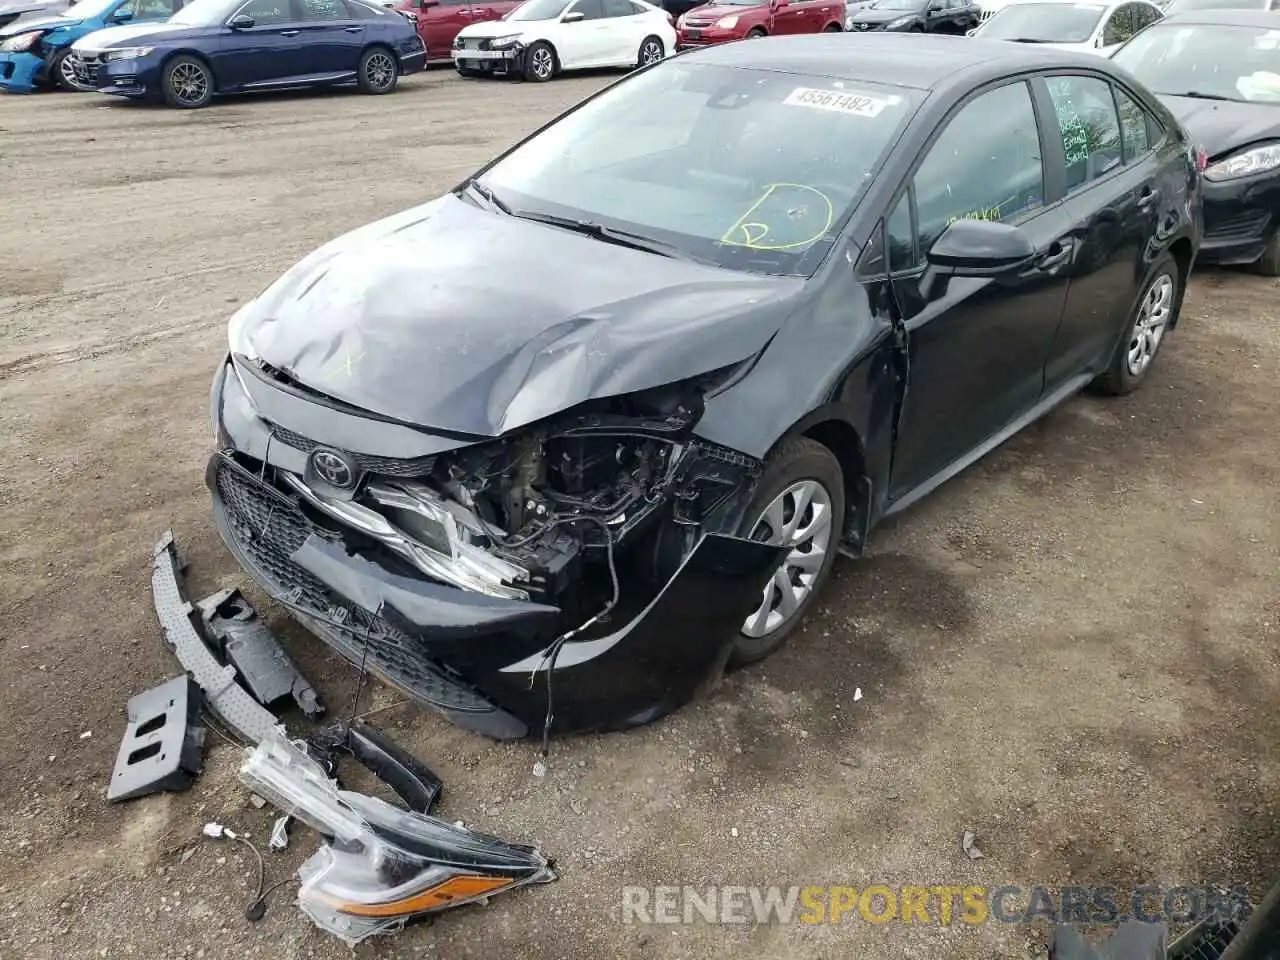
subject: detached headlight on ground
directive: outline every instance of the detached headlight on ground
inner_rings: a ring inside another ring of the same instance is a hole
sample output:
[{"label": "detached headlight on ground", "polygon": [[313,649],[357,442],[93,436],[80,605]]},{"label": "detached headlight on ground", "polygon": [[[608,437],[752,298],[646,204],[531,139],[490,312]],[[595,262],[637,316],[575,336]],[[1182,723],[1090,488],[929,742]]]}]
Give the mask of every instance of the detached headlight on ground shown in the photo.
[{"label": "detached headlight on ground", "polygon": [[1204,175],[1207,180],[1216,181],[1230,180],[1274,170],[1280,166],[1280,143],[1272,143],[1249,149],[1212,164],[1205,169]]},{"label": "detached headlight on ground", "polygon": [[106,60],[120,60],[137,59],[145,57],[152,53],[155,48],[149,47],[129,47],[107,50],[104,55]]},{"label": "detached headlight on ground", "polygon": [[737,25],[739,18],[735,15],[723,17],[716,21],[716,27],[723,29],[732,29]]},{"label": "detached headlight on ground", "polygon": [[37,30],[13,36],[0,43],[0,50],[11,52],[22,52],[30,50],[43,35],[44,31]]}]

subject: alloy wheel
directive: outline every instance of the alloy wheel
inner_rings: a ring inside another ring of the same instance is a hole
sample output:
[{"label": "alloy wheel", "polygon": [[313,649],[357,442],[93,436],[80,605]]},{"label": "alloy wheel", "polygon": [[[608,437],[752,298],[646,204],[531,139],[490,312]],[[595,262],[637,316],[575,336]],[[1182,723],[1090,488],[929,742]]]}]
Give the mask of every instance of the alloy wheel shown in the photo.
[{"label": "alloy wheel", "polygon": [[1129,374],[1136,378],[1141,376],[1150,365],[1158,349],[1168,323],[1172,315],[1174,292],[1173,279],[1166,273],[1162,273],[1150,285],[1143,297],[1131,335],[1127,352],[1127,365]]},{"label": "alloy wheel", "polygon": [[209,79],[205,71],[198,64],[185,62],[175,66],[170,77],[170,82],[176,98],[184,104],[198,104],[207,96]]},{"label": "alloy wheel", "polygon": [[82,90],[86,89],[77,78],[74,67],[73,57],[69,55],[63,58],[58,66],[59,74],[65,86],[70,89],[75,90]]},{"label": "alloy wheel", "polygon": [[370,86],[378,90],[385,90],[391,83],[395,75],[395,65],[388,54],[376,52],[369,56],[366,62],[366,77]]},{"label": "alloy wheel", "polygon": [[656,40],[650,39],[643,44],[641,51],[640,61],[642,66],[646,66],[657,62],[663,58],[663,51],[661,43]]},{"label": "alloy wheel", "polygon": [[771,544],[789,546],[789,551],[764,589],[760,606],[748,616],[742,627],[742,633],[749,637],[758,638],[774,632],[791,620],[812,593],[831,544],[832,528],[832,508],[830,494],[822,484],[814,480],[800,480],[788,486],[765,508],[751,535],[751,539]]},{"label": "alloy wheel", "polygon": [[533,52],[532,59],[533,72],[538,79],[546,79],[550,77],[554,68],[554,63],[552,55],[549,49],[543,48],[539,48]]}]

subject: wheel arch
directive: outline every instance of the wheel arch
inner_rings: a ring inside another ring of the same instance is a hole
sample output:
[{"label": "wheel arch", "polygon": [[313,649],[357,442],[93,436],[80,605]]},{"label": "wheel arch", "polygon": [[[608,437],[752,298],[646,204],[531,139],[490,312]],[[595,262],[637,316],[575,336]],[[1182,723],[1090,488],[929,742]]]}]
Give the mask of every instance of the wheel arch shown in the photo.
[{"label": "wheel arch", "polygon": [[539,43],[545,44],[551,51],[554,62],[554,73],[560,73],[563,69],[562,59],[555,43],[549,36],[543,35],[539,35],[530,41],[525,47],[526,51]]},{"label": "wheel arch", "polygon": [[381,49],[391,56],[396,69],[397,75],[403,75],[403,65],[398,54],[391,43],[380,38],[368,41],[362,49],[360,55],[361,63],[367,54],[376,49]]},{"label": "wheel arch", "polygon": [[1169,252],[1174,258],[1179,270],[1178,301],[1170,329],[1176,328],[1181,315],[1181,309],[1193,263],[1194,251],[1191,240],[1184,236],[1175,241],[1169,248]]}]

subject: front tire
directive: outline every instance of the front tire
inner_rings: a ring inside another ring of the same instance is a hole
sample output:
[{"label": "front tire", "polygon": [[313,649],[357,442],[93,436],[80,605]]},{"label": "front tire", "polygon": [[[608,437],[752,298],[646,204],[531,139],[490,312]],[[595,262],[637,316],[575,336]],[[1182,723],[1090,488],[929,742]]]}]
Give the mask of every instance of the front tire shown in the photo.
[{"label": "front tire", "polygon": [[205,107],[211,101],[214,90],[213,76],[208,66],[196,57],[181,55],[170,60],[164,67],[162,78],[162,87],[165,103],[176,109],[197,109]]},{"label": "front tire", "polygon": [[664,59],[665,51],[661,39],[655,36],[648,36],[641,42],[637,58],[637,68],[643,68]]},{"label": "front tire", "polygon": [[72,92],[81,92],[85,90],[75,78],[70,57],[72,50],[68,47],[56,52],[49,62],[47,67],[49,79],[56,89]]},{"label": "front tire", "polygon": [[1094,382],[1103,393],[1122,395],[1134,391],[1147,376],[1169,329],[1176,324],[1181,304],[1181,273],[1172,255],[1166,253],[1150,272],[1137,299],[1107,371]]},{"label": "front tire", "polygon": [[532,82],[547,82],[554,76],[556,69],[556,56],[552,47],[544,41],[537,41],[528,48],[525,53],[524,74],[525,79]]},{"label": "front tire", "polygon": [[767,34],[763,28],[757,27],[751,29],[746,35],[745,39],[757,39],[765,37]]},{"label": "front tire", "polygon": [[398,81],[399,71],[393,54],[386,47],[372,47],[364,53],[359,64],[357,83],[361,92],[372,95],[384,95],[394,92]]},{"label": "front tire", "polygon": [[841,465],[828,448],[809,438],[786,439],[770,459],[747,508],[739,535],[761,541],[787,545],[791,548],[764,589],[759,606],[745,619],[729,659],[730,668],[761,660],[780,647],[803,618],[828,579],[836,556],[845,511],[845,490]]}]

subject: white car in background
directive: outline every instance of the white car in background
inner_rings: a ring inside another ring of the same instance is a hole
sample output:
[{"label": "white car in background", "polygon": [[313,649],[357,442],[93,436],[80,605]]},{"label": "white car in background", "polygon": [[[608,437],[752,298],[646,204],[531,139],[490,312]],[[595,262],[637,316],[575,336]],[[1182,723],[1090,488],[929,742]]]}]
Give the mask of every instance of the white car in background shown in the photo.
[{"label": "white car in background", "polygon": [[457,34],[452,51],[455,66],[463,77],[490,74],[517,75],[541,83],[564,71],[590,68],[647,66],[676,51],[676,34],[670,14],[644,0],[527,0],[501,20],[467,25]]},{"label": "white car in background", "polygon": [[982,21],[969,35],[974,37],[1036,44],[1062,49],[1078,50],[1108,56],[1137,32],[1165,17],[1161,8],[1148,0],[1020,0],[1013,0]]}]

